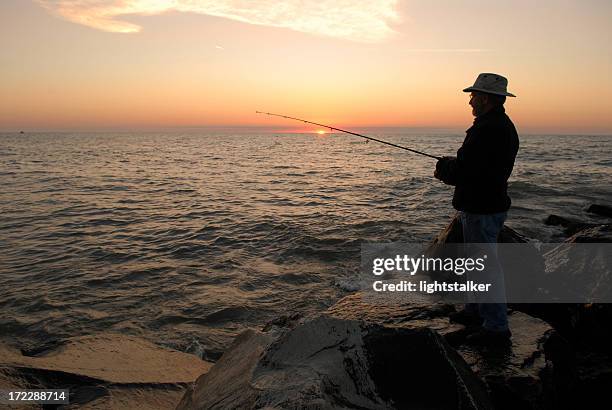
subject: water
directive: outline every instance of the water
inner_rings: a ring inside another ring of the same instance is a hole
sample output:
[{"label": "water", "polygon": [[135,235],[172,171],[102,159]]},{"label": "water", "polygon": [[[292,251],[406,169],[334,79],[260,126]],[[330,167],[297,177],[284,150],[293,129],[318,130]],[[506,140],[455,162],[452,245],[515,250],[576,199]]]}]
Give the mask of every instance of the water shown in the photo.
[{"label": "water", "polygon": [[[453,212],[450,202],[453,189],[432,179],[434,160],[349,136],[273,135],[119,134],[0,134],[0,233],[0,338],[21,348],[65,337],[107,331],[138,335],[157,343],[216,359],[241,329],[260,325],[282,313],[321,311],[350,290],[358,268],[361,241],[427,242],[445,226]],[[608,203],[612,195],[612,137],[586,137],[524,136],[510,187],[513,204],[507,225],[539,240],[559,240],[559,229],[541,223],[550,213],[592,221],[602,220],[583,212],[590,203]],[[391,141],[439,155],[451,155],[461,143],[463,136],[381,136]]]}]

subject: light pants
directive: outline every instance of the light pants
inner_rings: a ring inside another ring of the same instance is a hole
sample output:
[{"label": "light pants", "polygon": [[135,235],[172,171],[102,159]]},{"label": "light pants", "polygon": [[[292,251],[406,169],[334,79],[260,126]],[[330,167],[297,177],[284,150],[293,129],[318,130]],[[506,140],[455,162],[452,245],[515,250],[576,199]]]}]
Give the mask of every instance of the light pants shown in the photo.
[{"label": "light pants", "polygon": [[[505,220],[507,216],[507,212],[491,214],[477,214],[464,212],[460,212],[460,219],[462,224],[464,243],[483,243],[492,244],[491,249],[496,259],[497,245],[497,237],[503,226]],[[508,330],[507,309],[506,302],[502,303],[468,303],[465,307],[467,311],[478,314],[484,320],[483,328],[494,331],[503,331]],[[500,283],[503,287],[504,280],[503,276],[504,274],[500,265],[497,263],[491,266],[494,272],[488,273],[493,275],[496,283]],[[505,294],[503,298],[505,301]]]}]

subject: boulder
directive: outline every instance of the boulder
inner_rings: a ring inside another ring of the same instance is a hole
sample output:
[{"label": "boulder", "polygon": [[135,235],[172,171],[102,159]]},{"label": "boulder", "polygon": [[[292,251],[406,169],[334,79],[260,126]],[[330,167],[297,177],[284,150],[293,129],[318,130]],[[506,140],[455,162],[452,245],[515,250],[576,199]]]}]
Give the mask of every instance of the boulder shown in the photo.
[{"label": "boulder", "polygon": [[563,392],[571,383],[573,375],[571,365],[566,359],[569,348],[563,339],[545,322],[516,310],[509,315],[509,323],[513,334],[511,347],[488,346],[481,349],[464,344],[467,333],[465,326],[449,322],[448,313],[455,311],[455,306],[439,304],[430,305],[400,304],[395,301],[371,298],[362,293],[355,293],[344,298],[328,309],[327,314],[336,318],[362,320],[366,323],[378,323],[391,328],[414,329],[425,328],[434,329],[452,345],[473,370],[486,384],[495,407],[501,409],[535,409],[553,407],[562,402]]},{"label": "boulder", "polygon": [[551,226],[561,226],[566,229],[564,229],[564,235],[570,236],[584,229],[596,226],[596,224],[586,223],[562,217],[557,215],[551,214],[544,221],[545,224]]},{"label": "boulder", "polygon": [[606,240],[612,242],[612,231],[609,227],[602,226],[594,228],[587,229],[576,234],[544,254],[546,269],[546,276],[549,282],[561,288],[558,293],[562,292],[567,295],[564,301],[607,302],[611,300],[612,290],[612,283],[609,279],[612,275],[612,255],[610,251],[611,245],[605,244]]},{"label": "boulder", "polygon": [[587,208],[587,212],[596,214],[598,215],[607,217],[612,218],[612,207],[610,206],[598,204],[592,204]]},{"label": "boulder", "polygon": [[[546,271],[549,282],[551,277],[562,286],[566,288],[568,293],[572,292],[598,299],[604,299],[612,293],[612,286],[608,278],[612,275],[610,271],[612,256],[606,252],[606,245],[600,245],[600,257],[593,258],[591,253],[580,252],[573,244],[587,243],[596,244],[612,243],[612,225],[600,225],[577,232],[563,243],[544,254]],[[612,309],[610,304],[604,303],[557,303],[555,304],[528,304],[514,306],[516,308],[543,319],[549,323],[574,345],[606,350],[612,342],[612,330],[610,326],[612,319]]]},{"label": "boulder", "polygon": [[573,235],[564,242],[568,243],[612,243],[612,224],[603,224],[587,228],[580,231]]},{"label": "boulder", "polygon": [[249,330],[239,336],[210,371],[198,379],[194,386],[186,392],[177,409],[274,408],[301,408],[324,409],[350,408],[373,409],[402,408],[469,409],[491,409],[492,405],[483,382],[474,375],[465,362],[439,334],[427,328],[418,329],[390,327],[353,320],[339,319],[326,315],[286,328],[271,327],[268,331]]},{"label": "boulder", "polygon": [[71,405],[80,408],[126,409],[137,408],[164,409],[174,407],[181,397],[185,388],[199,376],[208,371],[212,364],[202,361],[198,357],[158,346],[137,337],[113,334],[77,337],[65,340],[53,346],[31,352],[29,356],[6,346],[0,346],[0,385],[7,385],[20,388],[69,388],[71,394],[70,399]]}]

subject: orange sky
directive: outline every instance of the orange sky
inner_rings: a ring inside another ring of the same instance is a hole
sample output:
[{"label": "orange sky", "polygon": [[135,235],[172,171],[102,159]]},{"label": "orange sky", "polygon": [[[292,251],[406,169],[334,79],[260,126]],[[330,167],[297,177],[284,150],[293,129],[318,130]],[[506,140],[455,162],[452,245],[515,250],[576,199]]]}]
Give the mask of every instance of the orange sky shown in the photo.
[{"label": "orange sky", "polygon": [[0,96],[0,130],[93,130],[232,125],[296,126],[284,120],[255,115],[256,110],[277,112],[343,127],[378,126],[430,127],[463,130],[472,122],[467,95],[460,90],[471,84],[479,72],[497,72],[510,78],[509,90],[519,97],[507,102],[507,109],[521,133],[612,133],[612,96],[611,1],[521,1],[505,2],[463,1],[289,1],[99,0],[94,7],[86,0],[3,0],[0,4]]}]

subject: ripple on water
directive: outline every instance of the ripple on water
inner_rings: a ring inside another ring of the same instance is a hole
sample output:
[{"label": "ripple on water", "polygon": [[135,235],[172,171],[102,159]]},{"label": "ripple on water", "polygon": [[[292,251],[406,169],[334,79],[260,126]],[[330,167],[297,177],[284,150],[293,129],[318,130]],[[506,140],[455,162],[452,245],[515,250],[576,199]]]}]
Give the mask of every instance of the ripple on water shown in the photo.
[{"label": "ripple on water", "polygon": [[[28,344],[65,336],[110,331],[138,334],[158,343],[185,348],[194,347],[217,358],[236,334],[287,312],[313,313],[324,308],[346,292],[355,290],[362,241],[427,241],[443,226],[453,212],[450,203],[452,188],[432,179],[433,161],[370,144],[367,151],[356,148],[364,145],[340,135],[323,140],[304,135],[225,136],[142,134],[110,135],[35,134],[27,137],[0,135],[0,176],[7,180],[0,197],[4,212],[0,214],[2,262],[0,279],[1,335]],[[514,206],[509,224],[544,241],[555,232],[541,223],[548,213],[582,215],[589,202],[609,203],[612,149],[609,137],[586,137],[568,148],[566,141],[548,137],[524,137],[510,188]],[[463,136],[416,137],[407,135],[387,138],[418,149],[454,152]]]}]

